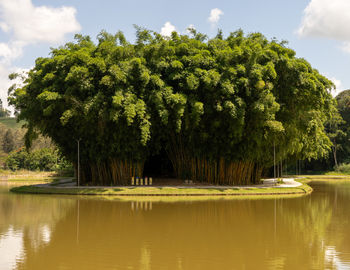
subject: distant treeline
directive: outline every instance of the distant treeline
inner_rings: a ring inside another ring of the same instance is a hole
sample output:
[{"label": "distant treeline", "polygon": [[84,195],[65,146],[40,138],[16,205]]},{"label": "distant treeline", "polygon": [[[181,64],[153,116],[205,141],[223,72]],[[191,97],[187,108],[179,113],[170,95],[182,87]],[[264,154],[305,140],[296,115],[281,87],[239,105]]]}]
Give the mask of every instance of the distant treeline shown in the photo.
[{"label": "distant treeline", "polygon": [[1,123],[0,124],[0,152],[9,153],[14,150],[18,149],[24,146],[24,142],[23,138],[26,131],[21,129],[17,129],[9,128],[8,127]]},{"label": "distant treeline", "polygon": [[350,163],[350,90],[345,90],[336,96],[337,105],[336,106],[337,111],[326,121],[325,125],[325,129],[328,136],[332,143],[331,151],[324,157],[318,160],[314,160],[308,161],[303,162],[303,169],[306,171],[319,171],[336,170],[343,171],[344,168],[347,173],[350,173],[350,166],[345,165]]},{"label": "distant treeline", "polygon": [[26,132],[26,128],[21,128],[21,124],[16,124],[16,118],[2,118],[0,124],[0,168],[5,169],[9,169],[14,171],[23,169],[27,170],[46,171],[71,170],[71,164],[66,161],[52,143],[50,139],[39,136],[33,142],[32,146],[28,149],[25,148],[24,141],[24,136]]}]

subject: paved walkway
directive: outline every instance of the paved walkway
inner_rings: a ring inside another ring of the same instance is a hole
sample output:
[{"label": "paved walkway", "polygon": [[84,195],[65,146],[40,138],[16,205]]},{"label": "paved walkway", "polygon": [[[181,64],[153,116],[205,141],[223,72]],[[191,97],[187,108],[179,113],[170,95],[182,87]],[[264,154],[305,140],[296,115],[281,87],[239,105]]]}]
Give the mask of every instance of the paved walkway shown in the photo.
[{"label": "paved walkway", "polygon": [[282,178],[283,182],[283,184],[275,185],[276,184],[276,180],[274,179],[265,179],[264,181],[264,185],[265,183],[273,186],[274,185],[275,187],[284,188],[297,187],[302,185],[303,184],[294,180],[296,179],[292,178]]}]

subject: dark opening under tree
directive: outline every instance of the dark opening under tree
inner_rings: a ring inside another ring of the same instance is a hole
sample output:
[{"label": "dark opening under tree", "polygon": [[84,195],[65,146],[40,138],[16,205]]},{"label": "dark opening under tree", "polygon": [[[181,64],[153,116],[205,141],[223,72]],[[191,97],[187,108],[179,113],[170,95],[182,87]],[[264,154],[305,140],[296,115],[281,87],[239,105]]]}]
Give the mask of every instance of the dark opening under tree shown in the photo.
[{"label": "dark opening under tree", "polygon": [[94,44],[88,36],[77,35],[75,41],[51,51],[50,57],[38,58],[22,87],[11,87],[9,101],[16,108],[19,118],[25,120],[28,126],[26,141],[28,145],[38,132],[53,139],[64,155],[76,165],[77,140],[81,138],[81,183],[106,184],[128,184],[131,176],[142,176],[144,161],[151,155],[165,149],[173,165],[177,177],[216,184],[248,184],[260,182],[262,170],[273,165],[273,148],[275,144],[278,161],[292,156],[300,159],[322,157],[330,150],[331,143],[324,131],[324,123],[333,111],[334,101],[330,94],[333,84],[316,70],[305,60],[296,57],[294,51],[283,42],[269,41],[260,33],[245,35],[239,30],[224,38],[221,32],[214,38],[210,39],[191,28],[191,35],[178,35],[175,31],[169,39],[155,32],[136,27],[136,40],[134,44],[127,42],[121,31],[114,35],[102,31],[98,37],[98,43]]}]

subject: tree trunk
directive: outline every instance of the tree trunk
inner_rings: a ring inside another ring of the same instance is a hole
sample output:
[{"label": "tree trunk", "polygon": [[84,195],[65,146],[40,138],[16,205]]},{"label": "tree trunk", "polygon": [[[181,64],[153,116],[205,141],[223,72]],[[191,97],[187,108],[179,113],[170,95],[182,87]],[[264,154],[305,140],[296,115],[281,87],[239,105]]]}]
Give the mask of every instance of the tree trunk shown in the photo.
[{"label": "tree trunk", "polygon": [[130,185],[131,181],[131,177],[143,177],[143,171],[144,161],[132,161],[124,160],[115,159],[102,162],[81,163],[80,179],[81,185],[103,185],[107,186],[116,185]]},{"label": "tree trunk", "polygon": [[333,147],[332,145],[333,155],[336,169],[338,166],[337,157],[336,148],[336,144],[334,143]]}]

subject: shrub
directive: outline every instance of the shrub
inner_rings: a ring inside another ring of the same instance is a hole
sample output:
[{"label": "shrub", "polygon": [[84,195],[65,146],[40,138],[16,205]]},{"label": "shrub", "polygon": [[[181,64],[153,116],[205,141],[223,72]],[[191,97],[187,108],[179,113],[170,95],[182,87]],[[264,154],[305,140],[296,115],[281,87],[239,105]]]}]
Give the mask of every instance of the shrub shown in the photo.
[{"label": "shrub", "polygon": [[70,164],[65,160],[61,156],[58,151],[48,148],[42,148],[32,152],[28,152],[24,149],[17,151],[11,152],[7,158],[5,164],[8,169],[15,170],[24,169],[28,170],[49,171],[64,170],[70,168]]},{"label": "shrub", "polygon": [[347,174],[350,174],[350,163],[343,163],[341,164],[337,167],[335,167],[335,171]]}]

